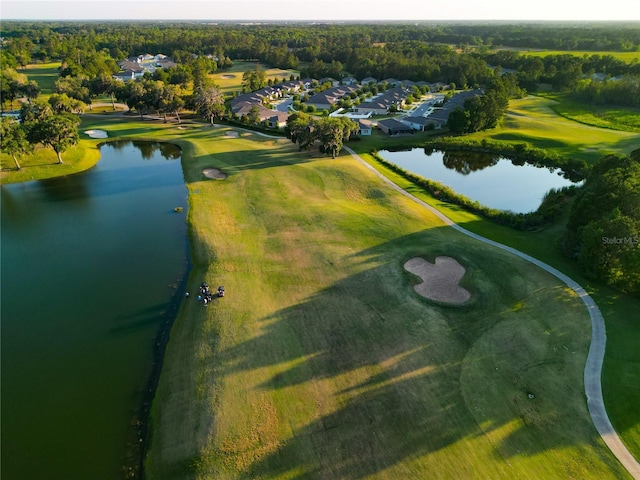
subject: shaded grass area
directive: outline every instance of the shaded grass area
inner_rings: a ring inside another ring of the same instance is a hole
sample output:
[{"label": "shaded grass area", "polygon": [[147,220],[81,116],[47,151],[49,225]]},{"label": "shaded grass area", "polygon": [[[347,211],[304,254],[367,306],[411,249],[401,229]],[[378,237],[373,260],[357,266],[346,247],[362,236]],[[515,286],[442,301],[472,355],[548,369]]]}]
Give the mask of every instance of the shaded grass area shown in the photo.
[{"label": "shaded grass area", "polygon": [[359,154],[391,180],[422,200],[434,206],[450,218],[465,228],[483,236],[518,249],[553,266],[580,283],[595,300],[602,312],[606,322],[607,336],[607,344],[602,378],[605,403],[611,421],[624,442],[636,458],[640,457],[640,413],[636,407],[640,402],[640,352],[636,347],[640,341],[640,324],[637,320],[637,312],[640,308],[640,300],[620,293],[600,284],[594,283],[584,278],[575,264],[561,253],[561,244],[568,215],[568,211],[554,224],[540,231],[534,232],[518,231],[489,222],[454,205],[447,204],[428,195],[424,191],[396,173],[386,168],[365,152]]},{"label": "shaded grass area", "polygon": [[[447,229],[431,214],[393,191],[347,156],[334,160],[298,153],[289,142],[248,135],[235,139],[224,137],[224,128],[207,128],[185,135],[183,166],[190,193],[189,223],[195,266],[189,287],[192,292],[201,281],[226,285],[227,295],[206,308],[191,299],[184,303],[174,327],[153,412],[154,437],[147,463],[148,478],[444,478],[463,477],[616,478],[625,475],[595,433],[586,410],[582,386],[582,370],[589,339],[587,315],[580,303],[549,276],[530,265]],[[454,255],[468,270],[463,285],[475,295],[469,306],[457,308],[433,305],[412,291],[416,278],[401,268],[405,260],[417,256]],[[203,167],[218,167],[230,176],[224,181],[204,180]]]},{"label": "shaded grass area", "polygon": [[61,65],[61,62],[49,62],[51,63],[37,64],[33,64],[29,65],[24,69],[18,71],[27,75],[28,80],[32,80],[36,81],[41,90],[41,94],[46,95],[53,93],[55,85],[55,83],[59,77],[59,69]]},{"label": "shaded grass area", "polygon": [[553,110],[559,115],[570,120],[583,124],[597,127],[630,132],[640,133],[640,109],[629,107],[618,107],[602,105],[587,104],[571,99],[567,94],[547,94],[543,96],[556,102],[550,105]]},{"label": "shaded grass area", "polygon": [[594,162],[608,154],[628,154],[640,145],[640,135],[636,133],[617,131],[585,125],[559,116],[554,110],[558,102],[546,98],[529,96],[523,99],[511,100],[509,109],[502,126],[492,130],[470,134],[469,138],[479,140],[486,139],[511,143],[519,143],[526,142],[537,148],[549,149],[558,154]]}]

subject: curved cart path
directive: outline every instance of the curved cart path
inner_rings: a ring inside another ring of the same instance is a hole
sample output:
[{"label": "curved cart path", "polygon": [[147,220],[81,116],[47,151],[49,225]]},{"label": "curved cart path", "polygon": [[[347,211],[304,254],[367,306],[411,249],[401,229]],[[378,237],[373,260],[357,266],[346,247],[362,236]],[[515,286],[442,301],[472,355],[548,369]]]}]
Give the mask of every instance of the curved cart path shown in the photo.
[{"label": "curved cart path", "polygon": [[627,449],[615,431],[608,417],[604,404],[601,386],[601,373],[605,350],[606,340],[606,334],[603,316],[595,302],[581,286],[569,277],[553,267],[516,249],[483,237],[461,227],[430,205],[407,192],[383,175],[361,158],[351,148],[343,146],[351,155],[397,191],[431,211],[449,226],[466,235],[480,241],[507,251],[540,267],[562,281],[577,294],[586,306],[591,319],[592,333],[591,341],[584,372],[584,380],[588,409],[594,424],[601,437],[613,453],[634,479],[640,480],[640,464]]}]

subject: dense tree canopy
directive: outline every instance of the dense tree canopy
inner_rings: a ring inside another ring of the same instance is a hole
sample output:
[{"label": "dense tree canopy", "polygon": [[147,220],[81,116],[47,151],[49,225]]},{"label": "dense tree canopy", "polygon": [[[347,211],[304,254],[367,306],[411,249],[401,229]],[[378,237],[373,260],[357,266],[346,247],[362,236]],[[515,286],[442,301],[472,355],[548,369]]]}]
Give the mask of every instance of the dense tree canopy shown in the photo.
[{"label": "dense tree canopy", "polygon": [[595,165],[574,202],[567,227],[566,244],[568,253],[577,258],[579,264],[587,276],[599,279],[626,292],[640,295],[640,150],[636,150],[628,157],[606,156]]},{"label": "dense tree canopy", "polygon": [[347,72],[359,78],[367,77],[452,82],[462,87],[483,84],[487,78],[487,63],[517,70],[521,85],[533,90],[537,81],[550,82],[558,88],[572,89],[583,74],[601,72],[614,76],[624,74],[640,74],[640,64],[628,65],[610,55],[594,55],[584,58],[571,55],[558,55],[538,60],[512,51],[490,52],[496,46],[604,51],[635,51],[640,45],[640,30],[637,24],[590,24],[567,25],[532,24],[510,25],[499,24],[479,25],[420,23],[416,24],[288,25],[271,24],[251,25],[166,22],[158,23],[3,22],[1,33],[7,40],[0,53],[5,67],[17,67],[31,60],[63,60],[62,75],[88,78],[112,73],[118,69],[114,61],[143,53],[165,53],[184,66],[169,83],[181,82],[198,70],[212,71],[227,67],[236,59],[258,60],[275,67],[297,68],[300,62],[307,62],[305,72],[318,78],[325,76],[338,77]]}]

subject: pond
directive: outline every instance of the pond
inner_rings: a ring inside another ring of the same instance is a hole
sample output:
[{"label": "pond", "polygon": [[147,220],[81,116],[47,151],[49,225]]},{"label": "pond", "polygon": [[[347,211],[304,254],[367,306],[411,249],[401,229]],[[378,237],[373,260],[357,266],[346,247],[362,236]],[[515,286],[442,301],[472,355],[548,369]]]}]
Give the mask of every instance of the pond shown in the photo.
[{"label": "pond", "polygon": [[1,221],[2,397],[2,477],[9,479],[74,479],[111,480],[124,477],[124,458],[136,450],[139,409],[149,395],[148,389],[158,332],[171,321],[189,265],[185,213],[175,213],[174,208],[186,205],[187,194],[180,162],[180,149],[168,144],[123,142],[103,144],[100,162],[93,169],[76,175],[2,187]]},{"label": "pond", "polygon": [[563,176],[562,170],[536,166],[529,164],[519,165],[505,158],[485,153],[428,151],[418,148],[405,151],[379,151],[382,158],[408,171],[451,187],[456,192],[491,208],[502,210],[510,210],[516,213],[527,213],[537,210],[547,192],[552,189],[556,189],[577,184]]}]

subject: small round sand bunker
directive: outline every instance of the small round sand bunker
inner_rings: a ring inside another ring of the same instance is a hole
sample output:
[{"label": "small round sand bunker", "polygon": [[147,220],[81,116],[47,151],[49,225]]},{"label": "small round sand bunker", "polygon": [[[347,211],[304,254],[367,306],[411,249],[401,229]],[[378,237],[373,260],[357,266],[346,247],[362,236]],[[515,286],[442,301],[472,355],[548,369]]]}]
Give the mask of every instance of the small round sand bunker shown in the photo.
[{"label": "small round sand bunker", "polygon": [[460,286],[459,282],[463,277],[466,271],[464,267],[457,262],[457,260],[451,257],[441,256],[436,258],[433,264],[419,257],[412,258],[404,264],[404,268],[422,279],[422,282],[414,286],[414,290],[419,294],[429,299],[439,302],[453,304],[461,304],[467,301],[471,298],[470,292]]},{"label": "small round sand bunker", "polygon": [[239,132],[232,130],[230,130],[225,132],[225,135],[229,137],[235,138],[239,137]]},{"label": "small round sand bunker", "polygon": [[223,179],[227,178],[227,174],[216,168],[207,168],[202,170],[203,175],[208,178],[213,179]]},{"label": "small round sand bunker", "polygon": [[102,130],[86,130],[88,131],[83,132],[89,136],[89,137],[94,138],[100,139],[104,138],[108,138],[108,135],[106,131]]}]

